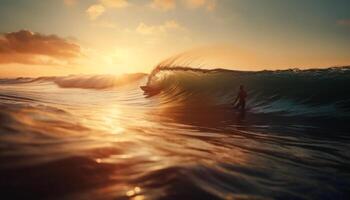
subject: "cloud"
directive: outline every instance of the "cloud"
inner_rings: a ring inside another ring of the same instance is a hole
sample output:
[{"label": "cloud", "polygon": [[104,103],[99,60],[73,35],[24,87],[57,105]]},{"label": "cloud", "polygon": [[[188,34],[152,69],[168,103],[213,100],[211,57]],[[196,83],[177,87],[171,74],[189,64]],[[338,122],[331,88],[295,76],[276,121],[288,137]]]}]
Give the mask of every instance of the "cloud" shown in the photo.
[{"label": "cloud", "polygon": [[96,19],[105,12],[105,7],[103,5],[99,4],[93,4],[95,5],[91,5],[86,11],[86,12],[91,20],[95,20]]},{"label": "cloud", "polygon": [[0,63],[11,63],[34,64],[58,64],[68,62],[71,60],[80,56],[80,46],[77,45],[55,35],[45,35],[37,33],[32,32],[27,30],[19,30],[21,31],[7,33],[0,35]]},{"label": "cloud", "polygon": [[350,26],[350,19],[341,19],[343,20],[338,20],[337,23],[338,25],[345,26]]},{"label": "cloud", "polygon": [[100,16],[109,8],[123,8],[129,6],[129,4],[127,0],[99,0],[98,3],[92,5],[87,8],[86,12],[91,20],[95,20]]},{"label": "cloud", "polygon": [[128,6],[129,4],[127,0],[100,0],[101,4],[105,6],[105,7],[116,8],[123,8]]},{"label": "cloud", "polygon": [[216,2],[217,4],[216,0],[183,0],[183,1],[187,8],[194,9],[200,8],[204,8],[209,11],[213,11],[216,7]]},{"label": "cloud", "polygon": [[141,34],[148,35],[162,33],[167,33],[168,31],[175,30],[181,30],[185,29],[185,28],[178,24],[175,20],[170,20],[172,21],[167,21],[163,24],[159,25],[148,25],[142,22],[140,23],[136,29],[137,32]]},{"label": "cloud", "polygon": [[174,0],[153,0],[150,5],[153,8],[158,9],[164,11],[166,11],[174,9],[176,6],[176,1]]}]

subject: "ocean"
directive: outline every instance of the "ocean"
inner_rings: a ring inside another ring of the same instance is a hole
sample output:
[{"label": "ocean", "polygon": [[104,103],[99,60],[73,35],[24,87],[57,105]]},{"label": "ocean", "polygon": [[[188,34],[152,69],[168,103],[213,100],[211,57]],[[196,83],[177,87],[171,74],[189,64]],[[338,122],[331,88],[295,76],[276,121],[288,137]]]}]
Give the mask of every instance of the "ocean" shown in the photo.
[{"label": "ocean", "polygon": [[[1,199],[129,199],[136,200],[157,199],[172,200],[199,199],[348,199],[350,195],[350,67],[302,70],[297,69],[253,72],[234,71],[223,69],[199,69],[174,67],[157,67],[151,74],[101,75],[76,75],[56,77],[24,78],[0,78],[0,183]],[[237,110],[232,105],[240,85],[244,85],[248,94],[246,111]],[[139,88],[143,85],[158,89],[156,93],[146,94]]]}]

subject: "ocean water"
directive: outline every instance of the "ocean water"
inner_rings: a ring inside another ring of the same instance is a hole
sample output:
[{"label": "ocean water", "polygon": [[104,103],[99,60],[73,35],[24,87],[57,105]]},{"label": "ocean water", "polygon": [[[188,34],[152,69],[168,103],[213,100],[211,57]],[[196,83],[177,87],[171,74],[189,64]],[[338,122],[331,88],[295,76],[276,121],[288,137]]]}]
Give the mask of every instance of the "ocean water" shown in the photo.
[{"label": "ocean water", "polygon": [[[222,69],[208,70],[179,67],[159,67],[150,74],[132,74],[121,76],[102,75],[4,79],[0,79],[0,183],[1,199],[130,199],[134,200],[163,199],[181,200],[188,199],[348,199],[350,194],[350,67],[344,67],[315,70],[296,70],[247,72],[231,71]],[[247,110],[243,112],[233,108],[232,103],[240,84],[245,86],[248,93]],[[140,87],[146,84],[160,92],[145,95]]]}]

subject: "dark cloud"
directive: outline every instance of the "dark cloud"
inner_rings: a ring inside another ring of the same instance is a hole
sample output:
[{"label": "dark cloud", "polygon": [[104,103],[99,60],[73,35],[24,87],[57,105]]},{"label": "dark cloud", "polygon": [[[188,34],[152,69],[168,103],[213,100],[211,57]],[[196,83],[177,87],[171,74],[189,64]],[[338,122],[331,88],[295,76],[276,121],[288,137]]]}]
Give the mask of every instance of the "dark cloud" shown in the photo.
[{"label": "dark cloud", "polygon": [[80,46],[66,40],[55,35],[45,35],[38,33],[34,33],[30,31],[24,30],[19,30],[21,31],[7,33],[0,35],[0,63],[11,63],[34,64],[52,64],[57,63],[63,61],[67,61],[71,60],[80,56]]}]

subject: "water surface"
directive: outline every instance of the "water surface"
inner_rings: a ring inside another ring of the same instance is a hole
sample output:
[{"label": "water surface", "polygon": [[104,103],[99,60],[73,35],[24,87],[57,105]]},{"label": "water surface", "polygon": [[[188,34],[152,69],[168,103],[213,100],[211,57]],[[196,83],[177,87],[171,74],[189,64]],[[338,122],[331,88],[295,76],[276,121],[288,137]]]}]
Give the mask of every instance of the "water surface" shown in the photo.
[{"label": "water surface", "polygon": [[[222,70],[179,70],[162,69],[148,77],[140,74],[125,78],[108,76],[82,76],[5,79],[0,80],[0,186],[2,193],[10,199],[131,199],[135,200],[150,199],[347,199],[349,195],[350,175],[349,131],[350,95],[350,72],[348,68],[301,71],[270,71],[253,73]],[[244,112],[234,110],[231,105],[240,84],[244,84],[249,93],[248,110]],[[153,96],[143,94],[139,87],[147,82],[150,86],[161,88],[161,92]]]}]

